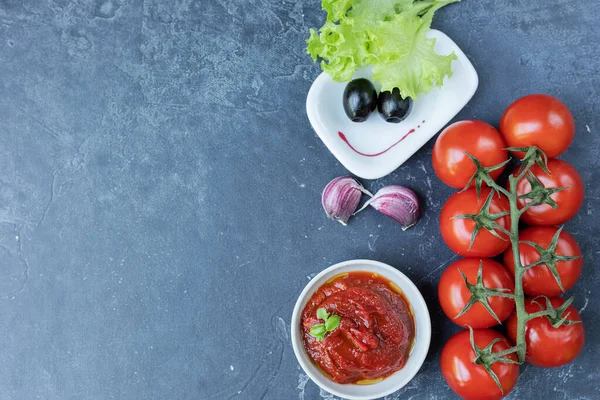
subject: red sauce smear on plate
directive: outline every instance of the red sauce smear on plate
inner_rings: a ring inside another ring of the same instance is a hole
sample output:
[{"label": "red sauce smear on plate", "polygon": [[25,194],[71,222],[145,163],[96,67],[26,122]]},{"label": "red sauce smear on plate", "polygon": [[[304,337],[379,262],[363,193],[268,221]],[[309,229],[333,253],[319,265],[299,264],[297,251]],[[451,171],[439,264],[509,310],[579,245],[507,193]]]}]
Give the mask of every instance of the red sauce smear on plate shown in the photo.
[{"label": "red sauce smear on plate", "polygon": [[[407,137],[411,134],[415,132],[414,128],[410,130],[396,142],[383,151],[376,153],[368,154],[370,153],[364,153],[358,150],[351,144],[343,132],[338,132],[339,137],[349,146],[351,150],[360,155],[367,157],[375,157],[383,154],[390,150],[401,142]],[[425,123],[424,119],[421,123]],[[419,126],[416,128],[420,128],[420,124]]]},{"label": "red sauce smear on plate", "polygon": [[[408,303],[397,287],[386,278],[370,272],[351,272],[334,278],[319,288],[312,296],[303,310],[301,324],[304,346],[311,360],[335,382],[344,384],[361,383],[382,379],[403,368],[408,359],[415,335],[414,322]],[[316,317],[317,308],[325,308],[329,313],[341,316],[340,325],[334,330],[326,334],[324,339],[320,341],[309,334],[312,326],[324,322]]]}]

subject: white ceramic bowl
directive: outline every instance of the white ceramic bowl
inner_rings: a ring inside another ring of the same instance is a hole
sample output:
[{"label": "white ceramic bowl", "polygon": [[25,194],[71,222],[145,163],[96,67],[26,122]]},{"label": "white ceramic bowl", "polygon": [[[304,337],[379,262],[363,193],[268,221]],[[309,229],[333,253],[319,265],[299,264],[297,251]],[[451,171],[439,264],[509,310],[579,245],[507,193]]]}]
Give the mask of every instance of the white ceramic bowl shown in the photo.
[{"label": "white ceramic bowl", "polygon": [[[327,73],[320,74],[309,89],[306,106],[308,117],[313,128],[330,151],[351,173],[366,179],[378,179],[392,172],[400,166],[449,122],[470,101],[478,86],[478,77],[474,68],[462,50],[445,34],[436,30],[431,30],[426,36],[436,39],[435,50],[438,54],[445,55],[455,52],[457,58],[452,64],[453,75],[445,80],[442,88],[434,88],[426,95],[421,94],[413,103],[413,108],[407,119],[398,124],[386,122],[375,110],[364,123],[355,123],[349,120],[343,109],[343,93],[347,82],[334,82]],[[354,78],[371,78],[371,70],[367,68],[357,71]],[[348,142],[339,135],[341,131]],[[357,150],[352,150],[349,144]],[[387,149],[384,153],[376,155]]]},{"label": "white ceramic bowl", "polygon": [[[291,323],[291,335],[293,348],[299,363],[308,376],[321,388],[337,396],[353,400],[363,400],[383,397],[404,387],[416,374],[421,367],[425,359],[429,348],[431,337],[431,326],[430,317],[427,306],[420,292],[411,280],[402,273],[389,265],[380,262],[369,260],[351,260],[336,264],[326,269],[317,275],[309,282],[300,295],[294,308]],[[308,300],[317,289],[330,279],[340,274],[355,271],[366,271],[376,273],[390,280],[400,288],[408,301],[413,313],[415,321],[415,341],[408,360],[404,367],[400,370],[379,382],[368,385],[339,384],[332,381],[322,373],[312,362],[305,350],[301,330],[301,314]]]}]

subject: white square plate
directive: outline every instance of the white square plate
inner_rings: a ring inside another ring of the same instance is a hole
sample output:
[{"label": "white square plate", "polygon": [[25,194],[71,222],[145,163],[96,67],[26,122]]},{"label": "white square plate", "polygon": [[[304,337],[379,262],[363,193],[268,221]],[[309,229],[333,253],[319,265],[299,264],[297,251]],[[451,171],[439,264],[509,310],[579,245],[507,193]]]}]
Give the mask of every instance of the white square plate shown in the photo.
[{"label": "white square plate", "polygon": [[[335,82],[325,73],[321,73],[311,86],[307,98],[307,114],[313,128],[331,152],[351,173],[365,179],[378,179],[392,172],[400,166],[449,122],[470,101],[478,86],[478,76],[473,66],[461,49],[446,34],[432,29],[427,36],[436,39],[435,50],[438,54],[445,55],[455,52],[457,59],[452,64],[453,73],[450,78],[446,78],[441,88],[434,88],[426,95],[421,94],[413,104],[413,108],[407,119],[398,124],[386,122],[375,109],[366,122],[354,123],[346,115],[343,108],[343,93],[347,82]],[[371,78],[370,69],[365,68],[356,72],[354,78]]]}]

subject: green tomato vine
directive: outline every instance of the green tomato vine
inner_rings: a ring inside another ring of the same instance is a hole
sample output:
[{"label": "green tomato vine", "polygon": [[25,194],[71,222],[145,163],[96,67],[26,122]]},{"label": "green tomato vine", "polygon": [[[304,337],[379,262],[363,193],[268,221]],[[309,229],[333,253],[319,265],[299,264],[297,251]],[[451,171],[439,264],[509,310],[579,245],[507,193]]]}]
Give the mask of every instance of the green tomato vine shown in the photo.
[{"label": "green tomato vine", "polygon": [[[500,353],[492,353],[492,343],[484,349],[480,349],[471,341],[476,358],[472,361],[486,369],[503,393],[503,389],[491,366],[494,362],[516,363],[506,355],[516,353],[518,359],[517,364],[524,364],[526,357],[526,343],[525,336],[526,324],[529,320],[540,317],[546,317],[554,328],[578,322],[568,320],[568,315],[561,316],[573,301],[573,297],[569,298],[561,307],[555,309],[546,296],[540,296],[546,298],[546,309],[533,313],[528,313],[525,309],[525,297],[523,287],[523,275],[529,269],[542,264],[547,265],[562,290],[563,286],[556,268],[556,262],[572,260],[576,258],[556,255],[556,244],[562,228],[557,233],[548,248],[544,249],[535,243],[527,242],[539,251],[540,259],[529,265],[522,265],[519,248],[519,219],[531,207],[547,204],[554,208],[559,207],[550,196],[566,188],[546,188],[530,170],[536,163],[544,172],[549,174],[546,155],[538,148],[534,146],[526,148],[509,148],[508,151],[525,153],[517,172],[509,175],[508,188],[501,187],[490,175],[489,173],[505,166],[508,161],[492,167],[484,167],[475,157],[467,154],[476,166],[476,171],[464,190],[474,185],[479,196],[484,183],[492,190],[478,214],[457,216],[454,218],[471,219],[476,223],[471,239],[471,245],[482,228],[500,238],[499,231],[509,238],[515,265],[514,277],[515,281],[514,293],[510,294],[503,290],[489,290],[479,283],[475,285],[469,284],[464,276],[465,283],[473,295],[468,305],[478,302],[487,303],[482,297],[500,296],[514,298],[517,320],[516,345]],[[509,212],[489,214],[489,205],[494,195],[505,195],[510,205]],[[518,196],[517,185],[524,177],[531,184],[531,192]],[[509,231],[498,224],[495,220],[510,214],[511,226]],[[518,202],[521,198],[528,201],[524,207],[519,209]],[[469,327],[472,339],[473,330]]]}]

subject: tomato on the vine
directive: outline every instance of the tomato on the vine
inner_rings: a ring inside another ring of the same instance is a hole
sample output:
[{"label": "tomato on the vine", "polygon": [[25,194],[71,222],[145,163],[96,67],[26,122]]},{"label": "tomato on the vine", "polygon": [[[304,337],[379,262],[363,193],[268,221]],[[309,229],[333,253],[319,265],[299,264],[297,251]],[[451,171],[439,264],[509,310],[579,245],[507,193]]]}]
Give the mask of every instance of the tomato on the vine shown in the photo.
[{"label": "tomato on the vine", "polygon": [[[582,271],[583,262],[581,251],[575,239],[567,232],[563,230],[558,237],[555,252],[556,256],[573,257],[578,257],[572,260],[558,261],[549,259],[555,266],[565,291],[573,287],[579,278]],[[527,241],[535,243],[544,249],[548,249],[559,229],[555,227],[531,227],[519,232],[519,247],[520,259],[522,266],[530,265],[540,260],[540,254],[538,250],[529,244],[523,242]],[[523,288],[525,293],[532,296],[544,295],[549,296],[559,296],[562,291],[551,271],[546,264],[541,264],[528,269],[523,276]],[[515,268],[512,247],[504,252],[504,266],[514,274]]]},{"label": "tomato on the vine", "polygon": [[[499,324],[479,300],[474,304],[463,314],[456,318],[470,301],[473,293],[467,288],[461,273],[465,275],[469,284],[476,285],[480,263],[482,268],[482,278],[483,286],[488,289],[509,289],[508,293],[512,293],[514,289],[513,279],[506,269],[498,262],[488,259],[467,258],[456,261],[445,270],[440,279],[438,286],[438,296],[441,307],[447,317],[457,324],[463,326],[470,326],[474,328],[486,328]],[[488,296],[487,302],[500,321],[504,321],[510,315],[514,308],[514,300],[506,297]]]},{"label": "tomato on the vine", "polygon": [[[466,186],[476,170],[475,163],[465,154],[468,153],[477,159],[485,167],[491,167],[502,163],[508,159],[508,152],[504,149],[507,147],[500,133],[492,126],[482,121],[472,120],[455,122],[445,129],[438,137],[434,146],[432,155],[433,167],[437,175],[443,182],[452,187],[461,189]],[[495,179],[500,175],[504,167],[490,172],[490,176]]]},{"label": "tomato on the vine", "polygon": [[[509,147],[522,147],[536,146],[543,150],[547,157],[552,158],[558,156],[566,150],[574,139],[575,129],[574,118],[566,105],[556,98],[542,94],[533,94],[521,98],[510,105],[504,113],[500,121],[500,131]],[[521,157],[521,153],[516,153]]]},{"label": "tomato on the vine", "polygon": [[[519,368],[517,364],[496,362],[491,365],[491,369],[498,377],[504,393],[500,389],[484,367],[475,363],[476,354],[470,343],[469,331],[465,330],[451,337],[443,348],[441,356],[441,367],[444,378],[452,390],[462,398],[468,400],[499,400],[508,394],[515,386],[519,373]],[[492,351],[496,353],[509,349],[511,346],[508,340],[501,334],[491,329],[478,329],[473,332],[475,345],[480,348],[484,348],[495,339],[501,339],[492,346]],[[514,361],[518,360],[514,352],[504,357]]]},{"label": "tomato on the vine", "polygon": [[[530,172],[542,183],[545,188],[564,188],[564,190],[554,193],[549,197],[557,204],[558,208],[554,208],[550,205],[545,203],[537,206],[534,206],[525,211],[522,217],[523,221],[531,225],[559,225],[569,220],[574,217],[583,203],[584,191],[584,185],[580,175],[574,167],[565,161],[557,159],[549,159],[547,166],[550,174],[547,173],[537,164],[530,168]],[[522,196],[531,193],[532,186],[525,176],[517,184],[517,195]],[[518,206],[520,210],[528,203],[533,200],[529,198],[518,198]]]},{"label": "tomato on the vine", "polygon": [[[443,239],[450,249],[461,256],[490,258],[497,255],[504,251],[509,245],[508,236],[503,232],[493,229],[499,237],[495,236],[484,227],[480,227],[471,246],[471,238],[478,224],[474,220],[465,218],[455,218],[461,215],[476,214],[486,205],[491,189],[483,187],[479,198],[474,187],[464,191],[455,193],[445,202],[440,215],[440,228]],[[505,196],[494,192],[489,205],[489,215],[509,212],[509,203]],[[510,231],[510,217],[506,215],[493,220],[502,228]]]},{"label": "tomato on the vine", "polygon": [[[564,324],[557,328],[553,327],[547,317],[543,316],[537,317],[526,323],[525,338],[527,347],[526,358],[529,363],[542,367],[556,367],[564,365],[574,360],[579,354],[583,348],[585,337],[584,327],[579,314],[571,304],[560,317],[567,317],[567,321],[577,321],[573,324]],[[525,312],[532,313],[548,309],[544,298],[525,298]],[[517,327],[517,318],[514,313],[506,323],[507,334],[513,343],[516,343]],[[551,298],[550,302],[556,310],[566,302],[560,298]]]}]

